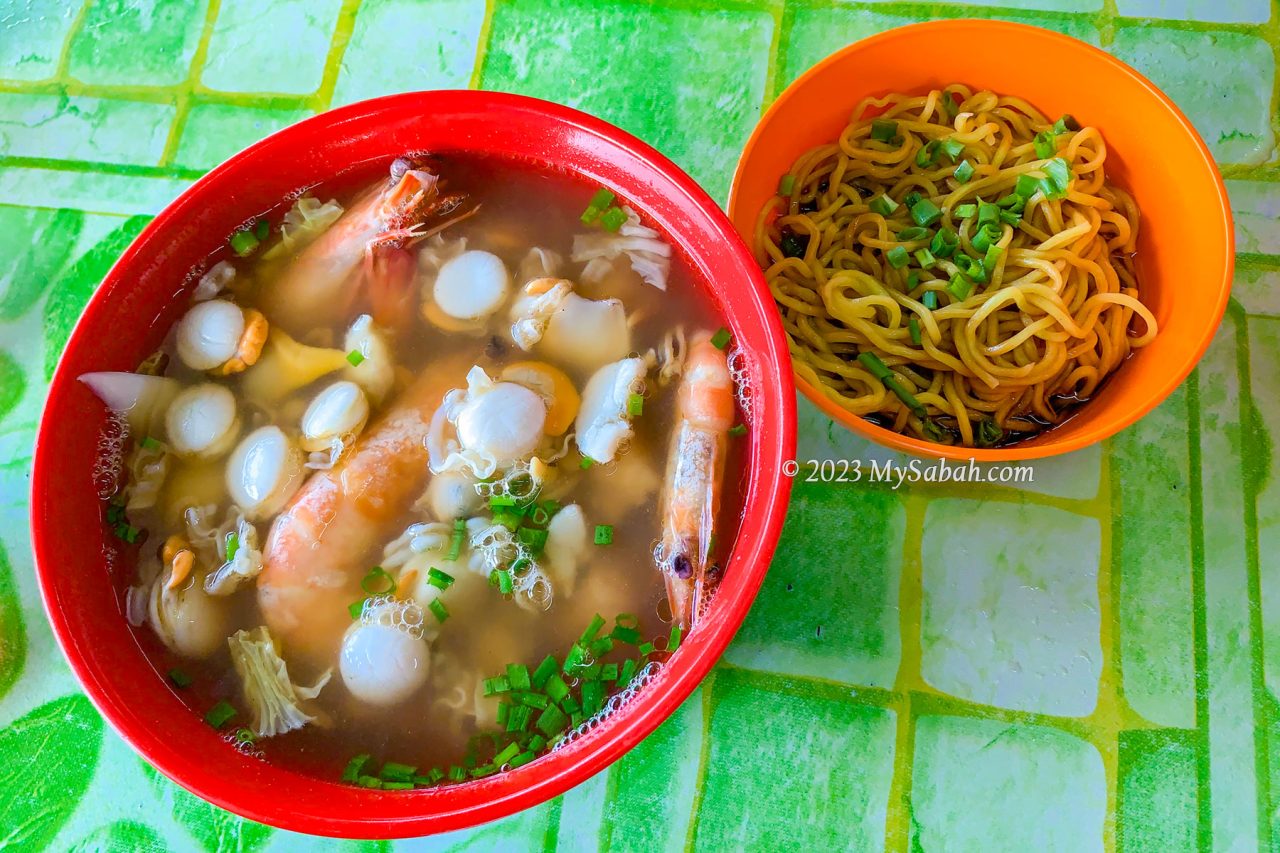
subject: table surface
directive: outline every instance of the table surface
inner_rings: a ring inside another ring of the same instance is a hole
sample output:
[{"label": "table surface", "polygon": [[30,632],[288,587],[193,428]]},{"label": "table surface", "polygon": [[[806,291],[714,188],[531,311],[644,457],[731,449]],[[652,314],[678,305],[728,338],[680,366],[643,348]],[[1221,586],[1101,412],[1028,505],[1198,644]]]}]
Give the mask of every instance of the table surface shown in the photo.
[{"label": "table surface", "polygon": [[[663,149],[723,201],[737,154],[765,104],[809,65],[849,41],[911,21],[968,15],[1030,21],[1099,44],[1153,77],[1189,114],[1227,175],[1240,240],[1235,294],[1221,331],[1197,372],[1157,411],[1107,444],[1035,465],[1032,485],[914,484],[901,488],[797,482],[787,528],[760,598],[722,663],[672,719],[618,763],[559,799],[474,831],[394,844],[395,849],[620,850],[763,848],[934,850],[1247,850],[1280,846],[1280,482],[1271,476],[1272,423],[1280,424],[1280,233],[1275,100],[1280,14],[1269,0],[988,0],[988,4],[782,0],[720,4],[687,0],[651,4],[570,0],[75,0],[0,1],[0,848],[249,851],[344,847],[241,821],[158,779],[105,725],[82,696],[53,640],[38,599],[27,535],[30,450],[48,378],[80,309],[122,247],[184,186],[237,149],[286,124],[338,104],[405,89],[484,87],[564,100],[629,129]],[[852,437],[802,400],[800,458],[896,459]]]}]

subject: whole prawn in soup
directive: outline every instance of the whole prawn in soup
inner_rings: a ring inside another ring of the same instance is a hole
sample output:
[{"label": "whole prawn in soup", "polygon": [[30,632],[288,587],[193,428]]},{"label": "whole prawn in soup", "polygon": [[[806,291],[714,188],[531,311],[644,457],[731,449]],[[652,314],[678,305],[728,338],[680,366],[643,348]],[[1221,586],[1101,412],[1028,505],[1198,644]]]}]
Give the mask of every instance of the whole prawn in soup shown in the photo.
[{"label": "whole prawn in soup", "polygon": [[743,474],[729,332],[719,327],[693,276],[657,229],[612,192],[505,160],[404,157],[375,178],[363,173],[316,188],[242,228],[199,276],[188,308],[155,355],[133,372],[83,375],[128,435],[117,490],[104,506],[106,520],[138,559],[125,610],[155,662],[198,712],[243,749],[363,786],[406,790],[479,778],[533,761],[635,692],[697,626],[735,532]]}]

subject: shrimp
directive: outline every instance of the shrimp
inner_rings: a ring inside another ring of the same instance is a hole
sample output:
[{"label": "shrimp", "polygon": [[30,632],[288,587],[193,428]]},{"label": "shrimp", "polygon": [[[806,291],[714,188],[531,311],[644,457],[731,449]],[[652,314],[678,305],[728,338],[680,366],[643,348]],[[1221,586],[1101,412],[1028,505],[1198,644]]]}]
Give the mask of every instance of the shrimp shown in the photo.
[{"label": "shrimp", "polygon": [[264,568],[258,578],[258,602],[272,634],[283,642],[287,651],[323,668],[334,664],[343,633],[351,622],[347,606],[363,597],[359,584],[396,526],[422,492],[430,475],[425,440],[433,413],[463,373],[462,361],[447,361],[438,368],[425,373],[396,400],[377,424],[370,426],[340,464],[312,475],[271,527],[263,553]]},{"label": "shrimp", "polygon": [[406,262],[406,247],[475,214],[479,206],[468,206],[465,193],[443,193],[440,177],[428,168],[414,168],[402,158],[391,165],[391,179],[366,193],[317,239],[301,251],[262,291],[263,305],[272,322],[297,335],[319,326],[332,325],[337,317],[350,316],[357,298],[366,292],[376,321],[389,327],[398,326],[413,285],[414,264]]},{"label": "shrimp", "polygon": [[689,348],[677,397],[676,424],[671,441],[662,502],[662,537],[655,549],[655,561],[665,577],[668,597],[675,622],[687,629],[692,628],[700,609],[713,531],[718,511],[728,431],[731,427],[735,411],[734,386],[724,353],[711,343],[709,334],[701,333]]}]

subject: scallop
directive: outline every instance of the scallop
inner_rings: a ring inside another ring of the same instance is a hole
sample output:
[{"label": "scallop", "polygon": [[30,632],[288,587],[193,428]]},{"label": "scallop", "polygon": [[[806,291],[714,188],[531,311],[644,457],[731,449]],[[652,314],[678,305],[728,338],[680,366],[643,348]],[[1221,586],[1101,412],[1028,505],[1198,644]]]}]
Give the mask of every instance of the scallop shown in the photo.
[{"label": "scallop", "polygon": [[582,404],[576,420],[576,440],[581,453],[596,462],[605,463],[613,461],[624,442],[629,440],[633,435],[628,406],[630,395],[643,385],[646,364],[639,358],[626,358],[602,368],[595,373],[588,382],[582,396]]},{"label": "scallop", "polygon": [[304,480],[303,455],[278,426],[262,426],[244,438],[231,455],[227,466],[226,483],[229,495],[248,520],[255,521],[275,515],[296,492]]},{"label": "scallop", "polygon": [[183,363],[195,370],[211,370],[220,366],[234,356],[245,326],[245,318],[242,309],[233,303],[220,299],[212,299],[197,304],[190,309],[177,325],[176,334],[176,351]]},{"label": "scallop", "polygon": [[426,490],[426,500],[432,514],[438,521],[450,521],[471,516],[481,505],[480,497],[475,489],[474,482],[466,473],[459,471],[447,471],[433,477]]},{"label": "scallop", "polygon": [[368,401],[362,388],[354,382],[343,380],[329,386],[319,393],[309,405],[301,420],[301,448],[308,451],[322,451],[331,447],[333,443],[359,434],[367,421],[370,411]]},{"label": "scallop", "polygon": [[374,322],[370,315],[366,314],[358,317],[347,332],[344,344],[350,362],[353,358],[350,353],[360,354],[356,364],[348,364],[344,370],[345,378],[359,385],[365,392],[373,405],[380,404],[390,391],[395,379],[395,361],[385,334]]},{"label": "scallop", "polygon": [[462,320],[477,320],[491,315],[503,305],[509,294],[511,286],[510,274],[502,260],[494,254],[485,251],[471,250],[463,253],[445,263],[441,268],[433,285],[432,298],[442,312],[452,318]]},{"label": "scallop", "polygon": [[429,673],[430,649],[425,641],[400,628],[385,624],[356,622],[345,634],[340,651],[339,669],[345,685],[356,699],[380,707],[388,707],[404,701],[425,684]]},{"label": "scallop", "polygon": [[177,394],[169,406],[165,418],[166,432],[170,446],[178,455],[200,459],[208,459],[220,456],[230,448],[238,434],[240,424],[235,397],[229,389],[214,383],[204,383],[188,388]]},{"label": "scallop", "polygon": [[624,357],[633,350],[624,305],[617,299],[591,300],[570,292],[560,304],[559,309],[551,315],[541,341],[540,352],[550,360],[587,372],[594,371],[602,365]]},{"label": "scallop", "polygon": [[540,396],[524,386],[511,382],[498,382],[466,402],[457,416],[456,425],[459,441],[465,448],[486,453],[494,458],[499,466],[505,466],[532,453],[542,441],[547,414],[547,406]]}]

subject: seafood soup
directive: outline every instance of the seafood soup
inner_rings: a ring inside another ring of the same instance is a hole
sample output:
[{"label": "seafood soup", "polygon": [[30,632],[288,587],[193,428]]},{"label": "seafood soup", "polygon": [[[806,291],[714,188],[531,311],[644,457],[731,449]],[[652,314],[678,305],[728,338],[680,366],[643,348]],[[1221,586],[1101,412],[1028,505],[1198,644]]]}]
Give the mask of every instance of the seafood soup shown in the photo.
[{"label": "seafood soup", "polygon": [[134,566],[121,606],[161,678],[235,748],[324,777],[373,788],[408,790],[480,778],[528,763],[586,730],[627,701],[697,627],[736,532],[745,464],[736,448],[746,431],[737,392],[734,345],[686,263],[626,200],[570,177],[502,159],[406,157],[317,186],[248,223],[193,272],[189,306],[157,352],[132,372],[80,376],[115,415],[98,472],[106,521]]}]

